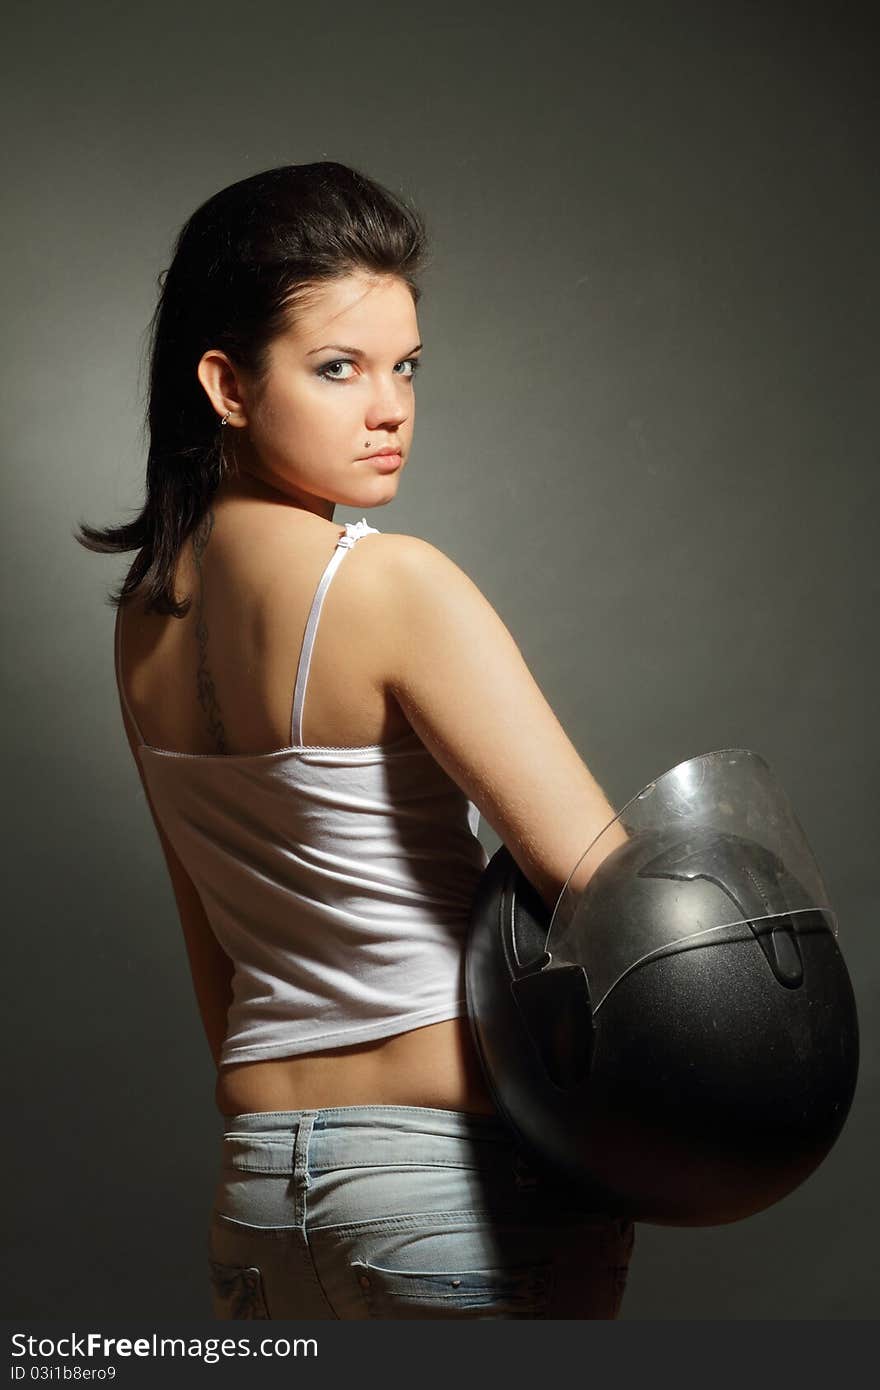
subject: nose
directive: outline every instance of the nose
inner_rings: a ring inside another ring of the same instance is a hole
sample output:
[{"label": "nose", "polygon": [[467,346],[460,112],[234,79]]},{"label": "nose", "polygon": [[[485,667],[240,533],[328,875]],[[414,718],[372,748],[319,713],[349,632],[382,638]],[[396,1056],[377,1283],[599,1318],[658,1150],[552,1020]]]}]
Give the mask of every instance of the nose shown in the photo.
[{"label": "nose", "polygon": [[403,395],[404,391],[411,390],[406,381],[398,378],[391,382],[383,382],[376,387],[365,421],[366,428],[375,432],[385,427],[398,427],[406,421],[412,408],[412,399],[408,399]]}]

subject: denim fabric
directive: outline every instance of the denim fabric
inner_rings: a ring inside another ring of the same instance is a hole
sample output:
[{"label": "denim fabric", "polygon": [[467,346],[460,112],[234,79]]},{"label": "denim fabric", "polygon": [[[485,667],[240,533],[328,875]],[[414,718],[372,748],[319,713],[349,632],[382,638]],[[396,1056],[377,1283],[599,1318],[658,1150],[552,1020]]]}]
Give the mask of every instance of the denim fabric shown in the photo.
[{"label": "denim fabric", "polygon": [[632,1222],[614,1214],[585,1210],[564,1196],[558,1184],[533,1170],[510,1127],[501,1118],[427,1107],[359,1105],[253,1113],[225,1118],[219,1173],[210,1217],[208,1261],[214,1316],[219,1319],[617,1318],[635,1237]]}]

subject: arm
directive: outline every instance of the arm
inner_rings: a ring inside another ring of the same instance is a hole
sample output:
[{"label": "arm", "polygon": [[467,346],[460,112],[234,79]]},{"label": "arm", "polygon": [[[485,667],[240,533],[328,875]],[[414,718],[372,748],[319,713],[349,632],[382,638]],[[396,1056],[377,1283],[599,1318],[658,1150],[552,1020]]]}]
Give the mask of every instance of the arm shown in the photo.
[{"label": "arm", "polygon": [[197,890],[161,827],[144,780],[137,752],[137,740],[123,707],[121,708],[126,732],[166,861],[183,931],[195,995],[208,1043],[215,1065],[219,1065],[220,1050],[226,1033],[228,1009],[232,999],[232,980],[234,965],[217,941],[206,915]]},{"label": "arm", "polygon": [[[550,909],[567,877],[591,841],[617,814],[570,741],[536,683],[508,629],[482,593],[455,563],[427,542],[411,536],[386,534],[375,548],[374,592],[386,685],[433,756],[477,806]],[[614,847],[610,834],[602,853]],[[626,833],[614,830],[622,843]]]}]

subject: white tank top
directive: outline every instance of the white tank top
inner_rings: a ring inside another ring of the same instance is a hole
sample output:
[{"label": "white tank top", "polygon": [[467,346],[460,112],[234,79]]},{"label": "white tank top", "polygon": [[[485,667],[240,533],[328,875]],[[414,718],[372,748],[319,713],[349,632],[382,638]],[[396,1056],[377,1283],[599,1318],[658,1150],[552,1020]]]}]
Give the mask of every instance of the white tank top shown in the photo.
[{"label": "white tank top", "polygon": [[363,535],[379,533],[363,519],[346,527],[319,582],[305,630],[295,684],[290,747],[262,754],[187,754],[156,748],[143,741],[125,695],[117,639],[116,660],[119,694],[137,732],[139,761],[159,822],[199,892],[211,929],[234,964],[233,993],[220,1065],[317,1051],[389,1036],[466,1013],[464,945],[473,893],[489,858],[477,836],[479,812],[412,731],[391,744],[348,747],[304,747],[301,742],[302,709],[316,629],[327,586],[346,553]]}]

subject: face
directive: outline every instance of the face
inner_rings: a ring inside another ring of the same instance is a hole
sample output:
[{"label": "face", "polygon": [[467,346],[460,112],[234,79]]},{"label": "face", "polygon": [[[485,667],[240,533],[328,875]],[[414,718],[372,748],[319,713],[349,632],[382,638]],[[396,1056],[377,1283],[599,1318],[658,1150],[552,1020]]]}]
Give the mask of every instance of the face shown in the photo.
[{"label": "face", "polygon": [[[358,273],[322,286],[295,314],[295,326],[271,344],[268,379],[258,395],[248,393],[247,384],[238,379],[243,409],[231,412],[230,426],[246,414],[246,424],[232,435],[239,470],[289,498],[291,502],[331,520],[335,504],[367,509],[389,503],[396,495],[412,442],[415,410],[414,378],[418,365],[419,329],[411,293],[402,280]],[[382,457],[380,449],[396,450],[398,457]]]}]

